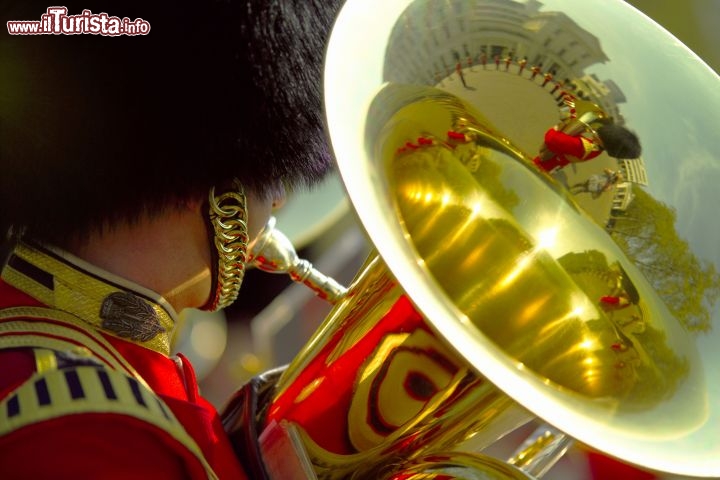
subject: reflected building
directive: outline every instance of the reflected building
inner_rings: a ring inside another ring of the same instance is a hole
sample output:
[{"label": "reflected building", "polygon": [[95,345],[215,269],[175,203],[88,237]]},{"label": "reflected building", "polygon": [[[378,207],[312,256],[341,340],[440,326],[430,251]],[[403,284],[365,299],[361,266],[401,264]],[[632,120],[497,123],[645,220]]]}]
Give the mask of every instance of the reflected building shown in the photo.
[{"label": "reflected building", "polygon": [[621,213],[626,211],[629,205],[634,198],[631,182],[622,182],[617,185],[615,189],[615,193],[613,197],[611,211],[611,216],[606,227],[611,228],[614,224],[614,217]]},{"label": "reflected building", "polygon": [[633,183],[645,186],[649,186],[647,173],[644,161],[642,158],[627,160],[629,159],[620,160],[619,163],[620,170],[626,180]]},{"label": "reflected building", "polygon": [[626,159],[618,161],[619,169],[626,181],[620,183],[615,187],[610,218],[608,222],[607,227],[611,229],[614,224],[614,219],[620,215],[624,214],[628,207],[635,197],[633,190],[633,185],[636,184],[644,186],[648,186],[648,178],[643,157],[629,160]]},{"label": "reflected building", "polygon": [[[563,12],[537,12],[525,22],[524,29],[532,34],[526,47],[529,51],[525,54],[530,62],[537,65],[542,64],[545,71],[555,72],[556,77],[563,78],[573,78],[578,77],[577,73],[582,71],[589,66],[598,63],[603,63],[609,60],[602,50],[600,43],[596,37],[580,27]],[[539,8],[542,4],[538,2],[529,2],[528,7]]]},{"label": "reflected building", "polygon": [[[609,61],[597,38],[579,26],[563,12],[541,12],[542,3],[535,0],[520,2],[509,0],[449,0],[429,3],[425,8],[407,11],[404,16],[405,28],[396,29],[386,56],[385,77],[399,82],[433,84],[453,73],[457,64],[482,63],[493,64],[496,56],[502,62],[510,55],[514,61],[525,59],[529,65],[542,66],[543,72],[553,72],[554,78],[562,80],[581,78],[583,70],[592,65]],[[434,59],[433,63],[427,62],[428,57]]]},{"label": "reflected building", "polygon": [[[627,101],[626,95],[612,79],[600,79],[596,74],[585,72],[589,67],[610,62],[597,36],[583,28],[563,11],[543,11],[543,3],[536,0],[439,0],[415,3],[405,11],[391,35],[385,57],[384,80],[404,84],[439,85],[467,68],[506,71],[521,74],[520,65],[526,69],[525,78],[534,80],[530,85],[542,86],[558,103],[557,108],[561,108],[560,100],[565,94],[596,104],[602,111],[604,116],[620,126],[626,123],[619,107]],[[625,180],[614,189],[614,196],[602,220],[610,227],[615,216],[622,215],[634,198],[633,184],[648,185],[643,159],[617,160],[617,165]],[[535,129],[506,124],[502,118],[490,116],[492,123],[530,155],[529,144],[519,137]],[[482,110],[487,113],[488,102],[482,102]]]},{"label": "reflected building", "polygon": [[621,113],[618,105],[626,102],[626,97],[614,81],[610,80],[600,81],[595,74],[585,75],[574,81],[577,88],[576,94],[582,98],[591,98],[606,112],[609,117],[613,118],[615,123],[619,125],[625,125],[625,120]]}]

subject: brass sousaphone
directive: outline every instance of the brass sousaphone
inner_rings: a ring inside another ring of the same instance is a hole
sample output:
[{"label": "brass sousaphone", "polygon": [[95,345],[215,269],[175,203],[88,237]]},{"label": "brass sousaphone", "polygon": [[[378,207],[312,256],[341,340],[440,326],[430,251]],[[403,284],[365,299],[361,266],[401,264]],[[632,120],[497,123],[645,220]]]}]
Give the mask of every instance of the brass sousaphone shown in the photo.
[{"label": "brass sousaphone", "polygon": [[[259,420],[264,458],[271,471],[293,471],[309,478],[433,478],[432,472],[499,471],[473,454],[535,416],[592,448],[640,467],[687,476],[720,477],[720,391],[715,370],[720,363],[718,310],[720,245],[716,187],[720,182],[720,83],[716,74],[664,30],[621,1],[349,0],[341,11],[328,46],[325,81],[327,120],[340,174],[358,218],[376,250],[346,292],[341,288],[333,311],[298,357],[282,373]],[[608,119],[637,132],[644,150],[640,158],[618,160],[605,154],[549,175],[532,164],[546,130],[556,124],[567,130],[567,99],[577,100],[573,118]],[[623,171],[623,183],[597,196],[570,188],[606,168]],[[272,270],[268,254],[255,247],[255,260]],[[521,478],[488,474],[471,478]],[[294,276],[318,287],[312,277]]]}]

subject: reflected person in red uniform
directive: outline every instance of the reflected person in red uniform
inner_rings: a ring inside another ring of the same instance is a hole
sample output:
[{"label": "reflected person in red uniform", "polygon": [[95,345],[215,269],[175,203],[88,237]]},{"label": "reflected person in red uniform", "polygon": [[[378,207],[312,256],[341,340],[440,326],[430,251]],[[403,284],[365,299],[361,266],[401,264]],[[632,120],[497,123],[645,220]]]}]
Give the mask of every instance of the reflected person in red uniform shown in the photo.
[{"label": "reflected person in red uniform", "polygon": [[[131,1],[63,2],[68,18],[48,11],[48,2],[20,1],[3,4],[0,41],[0,234],[5,255],[0,292],[0,478],[91,478],[114,479],[248,478],[247,467],[234,453],[216,410],[200,395],[191,364],[181,355],[171,355],[170,348],[178,312],[190,307],[216,310],[232,303],[242,280],[246,250],[274,208],[282,203],[284,187],[303,188],[318,182],[332,165],[324,134],[321,103],[322,62],[328,33],[340,2],[273,0],[173,3]],[[97,33],[9,35],[6,22],[47,18],[77,29],[99,25],[103,13],[107,36]],[[124,19],[143,19],[151,28],[143,35],[112,35],[127,26]]]},{"label": "reflected person in red uniform", "polygon": [[594,130],[589,138],[580,134],[571,134],[565,133],[556,126],[545,132],[543,150],[534,160],[535,165],[547,172],[551,172],[556,169],[565,167],[571,163],[584,162],[595,158],[605,151],[610,155],[619,159],[629,159],[638,158],[641,153],[641,146],[637,135],[624,127],[613,124],[605,124]]}]

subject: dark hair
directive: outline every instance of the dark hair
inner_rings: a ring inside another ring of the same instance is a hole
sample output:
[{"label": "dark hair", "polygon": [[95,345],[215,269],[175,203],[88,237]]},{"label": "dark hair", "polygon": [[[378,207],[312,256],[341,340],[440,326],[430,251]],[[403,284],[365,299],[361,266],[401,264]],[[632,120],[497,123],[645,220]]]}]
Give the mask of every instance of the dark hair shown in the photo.
[{"label": "dark hair", "polygon": [[634,159],[640,157],[642,151],[639,139],[635,133],[624,127],[614,124],[608,124],[602,126],[597,129],[597,133],[603,143],[604,148],[608,154],[616,158],[623,159]]},{"label": "dark hair", "polygon": [[68,15],[80,15],[84,9],[132,20],[141,18],[151,25],[148,35],[110,37],[98,35],[9,35],[5,26],[8,20],[39,20],[51,3],[20,0],[10,7],[6,1],[1,9],[0,56],[0,238],[10,225],[27,229],[43,239],[57,241],[83,234],[104,223],[136,218],[142,211],[157,212],[187,198],[204,194],[212,187],[236,176],[249,190],[266,195],[281,182],[293,188],[311,185],[322,178],[332,163],[325,135],[321,93],[322,66],[328,34],[341,1],[337,0],[205,0],[193,2],[162,2],[127,0],[82,2],[75,0],[59,2],[68,8]]}]

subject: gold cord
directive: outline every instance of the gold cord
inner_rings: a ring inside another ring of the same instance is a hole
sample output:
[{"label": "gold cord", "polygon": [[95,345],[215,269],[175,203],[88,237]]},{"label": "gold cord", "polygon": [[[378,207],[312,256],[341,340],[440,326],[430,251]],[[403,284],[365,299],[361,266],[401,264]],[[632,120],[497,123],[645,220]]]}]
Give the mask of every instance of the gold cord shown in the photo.
[{"label": "gold cord", "polygon": [[217,272],[213,296],[206,309],[212,311],[224,308],[233,303],[237,297],[244,276],[248,245],[247,212],[246,197],[242,186],[236,178],[231,189],[217,196],[214,187],[209,192],[209,216],[214,234],[214,243],[217,253]]}]

